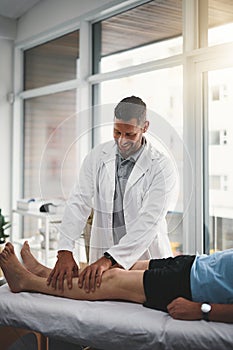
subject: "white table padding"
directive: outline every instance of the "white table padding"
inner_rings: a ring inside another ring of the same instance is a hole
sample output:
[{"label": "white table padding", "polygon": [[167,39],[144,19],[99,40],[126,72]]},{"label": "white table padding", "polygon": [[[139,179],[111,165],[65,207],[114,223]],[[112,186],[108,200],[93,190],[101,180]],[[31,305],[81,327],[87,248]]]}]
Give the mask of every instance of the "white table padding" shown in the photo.
[{"label": "white table padding", "polygon": [[0,325],[32,329],[48,336],[81,345],[87,345],[106,350],[143,350],[156,349],[197,350],[208,349],[215,350],[233,349],[233,324],[199,321],[181,321],[172,319],[168,314],[158,311],[146,308],[141,305],[126,302],[110,301],[78,301],[34,293],[23,292],[15,294],[10,292],[7,284],[0,288]]}]

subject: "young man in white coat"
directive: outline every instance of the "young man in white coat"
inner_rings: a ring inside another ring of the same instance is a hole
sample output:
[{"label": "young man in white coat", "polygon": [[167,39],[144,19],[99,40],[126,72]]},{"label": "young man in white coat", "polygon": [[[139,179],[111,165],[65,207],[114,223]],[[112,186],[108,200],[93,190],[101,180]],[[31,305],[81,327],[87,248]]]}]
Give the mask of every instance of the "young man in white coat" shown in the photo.
[{"label": "young man in white coat", "polygon": [[[103,272],[107,270],[117,263],[125,269],[130,269],[134,263],[140,259],[158,258],[172,256],[170,244],[167,232],[166,215],[173,196],[176,182],[176,173],[171,161],[152,146],[146,139],[144,135],[148,129],[150,123],[146,118],[146,104],[138,97],[132,96],[126,98],[119,102],[114,111],[114,140],[99,145],[90,151],[84,160],[80,171],[79,178],[67,204],[62,223],[57,262],[46,283],[63,288],[64,279],[67,279],[68,287],[72,289],[72,277],[79,275],[79,286],[88,292],[100,286]],[[79,274],[77,265],[73,257],[74,243],[80,236],[93,209],[93,218],[90,242],[90,265]]]}]

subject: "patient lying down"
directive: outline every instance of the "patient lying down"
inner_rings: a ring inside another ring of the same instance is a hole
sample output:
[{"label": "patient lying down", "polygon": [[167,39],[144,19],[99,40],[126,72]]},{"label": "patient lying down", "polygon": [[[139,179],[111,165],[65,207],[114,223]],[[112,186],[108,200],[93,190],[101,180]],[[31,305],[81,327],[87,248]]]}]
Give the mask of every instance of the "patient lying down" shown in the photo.
[{"label": "patient lying down", "polygon": [[[21,251],[23,266],[15,255],[13,244],[7,243],[3,251],[0,255],[0,264],[11,291],[17,293],[24,291],[36,292],[73,299],[90,300],[124,300],[142,304],[147,307],[167,311],[174,319],[195,320],[206,319],[214,321],[233,323],[233,280],[232,276],[233,256],[233,249],[215,253],[209,256],[205,255],[201,256],[182,255],[174,258],[140,261],[134,265],[132,269],[127,271],[117,267],[112,268],[104,273],[101,285],[95,291],[87,292],[78,286],[78,277],[73,277],[73,286],[69,289],[65,281],[64,289],[54,288],[46,283],[51,270],[38,262],[31,253],[28,243],[26,241]],[[212,307],[202,306],[207,302]],[[217,276],[221,276],[218,280]]]}]

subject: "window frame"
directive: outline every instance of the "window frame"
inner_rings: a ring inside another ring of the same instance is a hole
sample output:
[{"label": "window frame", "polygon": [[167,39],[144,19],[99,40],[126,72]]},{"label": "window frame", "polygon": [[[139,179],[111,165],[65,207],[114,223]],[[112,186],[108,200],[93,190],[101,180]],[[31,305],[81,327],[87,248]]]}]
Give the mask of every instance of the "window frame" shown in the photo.
[{"label": "window frame", "polygon": [[[22,43],[16,43],[14,55],[14,71],[15,101],[13,109],[13,128],[12,183],[12,203],[16,203],[17,198],[22,197],[23,191],[23,104],[26,99],[77,88],[77,103],[80,111],[85,110],[90,110],[89,117],[85,120],[80,120],[80,126],[82,130],[93,126],[91,108],[96,100],[96,91],[95,87],[97,83],[128,76],[132,74],[170,67],[183,64],[184,79],[183,83],[184,93],[183,113],[184,117],[184,142],[187,148],[193,168],[184,166],[184,208],[188,208],[183,223],[183,250],[187,253],[202,253],[204,249],[204,227],[207,204],[205,185],[207,179],[202,177],[205,158],[204,157],[206,144],[203,140],[204,135],[203,128],[203,116],[205,112],[202,103],[206,98],[203,74],[212,65],[217,69],[222,68],[218,65],[232,65],[227,58],[222,56],[223,48],[232,53],[233,43],[229,43],[210,47],[206,43],[208,31],[205,21],[208,10],[208,0],[183,0],[183,53],[167,58],[141,64],[106,73],[92,74],[92,24],[103,19],[147,2],[148,0],[115,1],[111,6],[109,4],[73,20],[71,24],[61,24],[59,28],[52,29],[49,31]],[[80,30],[80,58],[79,62],[81,75],[76,79],[31,90],[23,91],[23,51],[70,32],[74,30]],[[86,152],[92,148],[93,140],[87,138],[79,158],[81,162]],[[186,199],[185,194],[191,187],[193,188],[191,200]],[[192,184],[192,176],[196,181]],[[201,193],[204,188],[204,195]]]},{"label": "window frame", "polygon": [[197,251],[208,253],[205,243],[205,232],[206,232],[209,220],[209,171],[208,166],[209,162],[208,155],[209,140],[208,129],[208,98],[207,73],[210,71],[233,67],[232,61],[233,43],[228,43],[202,50],[201,54],[195,55],[192,58],[192,63],[194,67],[196,80],[194,96],[195,114],[196,124],[200,126],[197,128],[195,144],[196,152],[196,163],[200,165],[196,169],[196,202],[197,218],[196,222],[197,232],[201,232],[201,235],[196,234],[196,243]]}]

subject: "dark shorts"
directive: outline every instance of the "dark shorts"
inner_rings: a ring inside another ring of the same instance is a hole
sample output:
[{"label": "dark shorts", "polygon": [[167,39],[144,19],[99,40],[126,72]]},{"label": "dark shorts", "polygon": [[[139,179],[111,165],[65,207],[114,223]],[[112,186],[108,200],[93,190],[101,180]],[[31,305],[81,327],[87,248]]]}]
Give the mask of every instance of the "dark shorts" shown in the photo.
[{"label": "dark shorts", "polygon": [[155,259],[150,261],[149,265],[149,269],[144,272],[143,280],[146,299],[144,306],[151,308],[158,309],[163,311],[167,311],[167,305],[173,300],[178,297],[183,297],[191,300],[190,277],[190,272],[195,256],[185,255],[181,255],[174,258],[160,259]]}]

